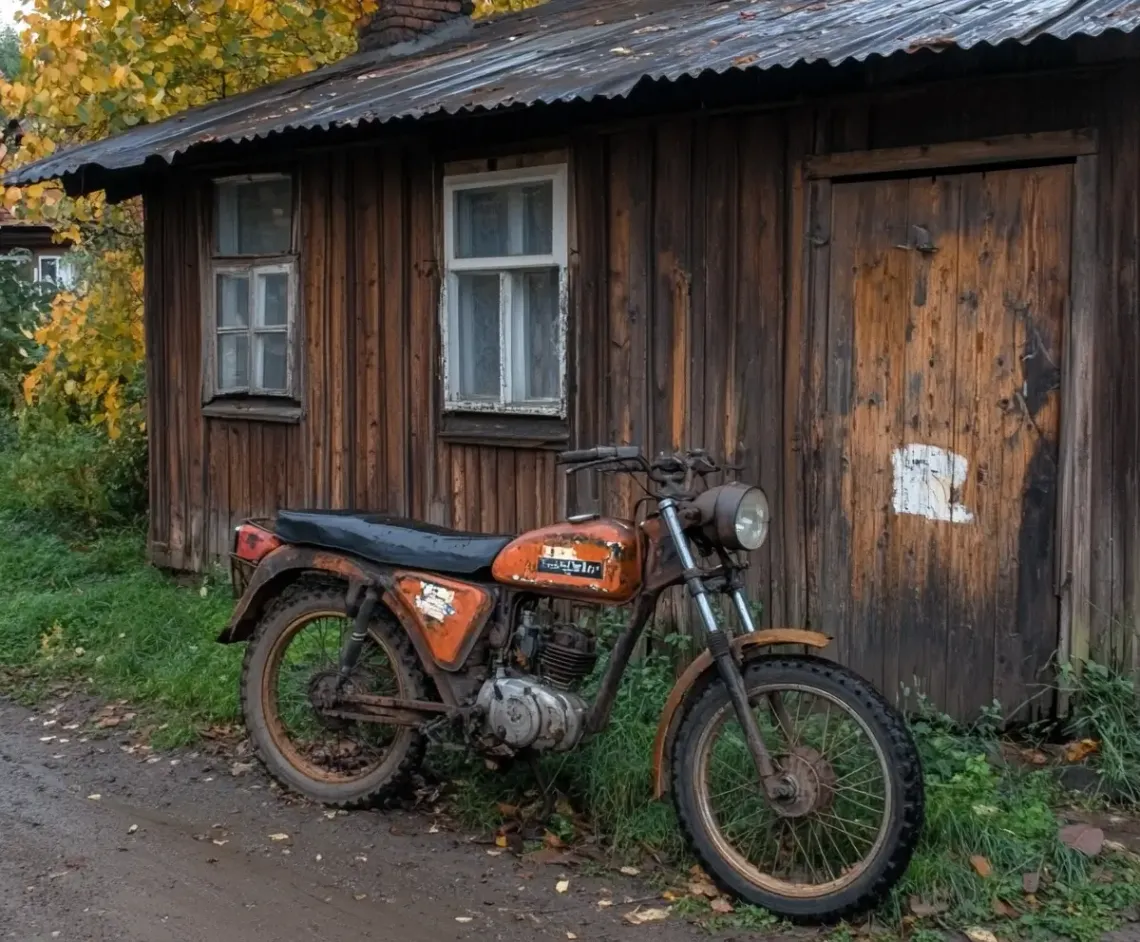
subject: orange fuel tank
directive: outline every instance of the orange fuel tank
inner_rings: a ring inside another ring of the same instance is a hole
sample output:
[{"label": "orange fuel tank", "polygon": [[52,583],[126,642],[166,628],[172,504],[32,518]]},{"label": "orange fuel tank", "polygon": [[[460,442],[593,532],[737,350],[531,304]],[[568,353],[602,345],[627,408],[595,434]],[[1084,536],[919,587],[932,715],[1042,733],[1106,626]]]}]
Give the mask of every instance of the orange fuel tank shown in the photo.
[{"label": "orange fuel tank", "polygon": [[532,588],[549,595],[585,600],[629,601],[637,592],[641,581],[641,540],[633,524],[614,519],[594,518],[585,521],[561,523],[524,533],[506,546],[493,562],[492,572],[497,581],[519,589]]}]

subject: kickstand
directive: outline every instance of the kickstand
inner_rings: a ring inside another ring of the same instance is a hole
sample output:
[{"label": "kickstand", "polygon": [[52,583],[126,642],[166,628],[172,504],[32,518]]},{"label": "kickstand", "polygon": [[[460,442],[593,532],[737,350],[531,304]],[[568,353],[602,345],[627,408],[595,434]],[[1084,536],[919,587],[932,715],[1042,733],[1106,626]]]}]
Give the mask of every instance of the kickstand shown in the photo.
[{"label": "kickstand", "polygon": [[547,778],[541,767],[538,755],[530,752],[527,757],[528,763],[538,786],[542,798],[542,802],[538,814],[538,823],[544,825],[553,813],[557,796],[553,781]]}]

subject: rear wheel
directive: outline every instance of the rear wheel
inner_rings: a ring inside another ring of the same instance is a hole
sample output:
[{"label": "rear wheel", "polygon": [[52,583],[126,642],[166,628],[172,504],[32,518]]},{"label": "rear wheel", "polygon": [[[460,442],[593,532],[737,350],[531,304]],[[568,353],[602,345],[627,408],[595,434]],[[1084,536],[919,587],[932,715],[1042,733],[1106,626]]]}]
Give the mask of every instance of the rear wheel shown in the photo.
[{"label": "rear wheel", "polygon": [[771,657],[752,661],[744,667],[744,680],[763,738],[790,788],[785,799],[770,802],[764,792],[725,687],[718,679],[687,707],[673,751],[673,794],[681,824],[708,872],[723,889],[748,902],[799,922],[827,922],[852,917],[878,904],[905,871],[922,829],[924,795],[919,757],[903,719],[867,681],[836,664],[811,657]]},{"label": "rear wheel", "polygon": [[[328,715],[323,705],[329,703],[336,688],[340,647],[354,624],[347,614],[344,587],[300,584],[289,587],[264,615],[246,651],[241,682],[242,710],[256,752],[272,776],[285,786],[316,801],[344,808],[369,806],[398,789],[421,762],[424,750],[423,735],[413,728],[350,720]],[[417,660],[401,629],[385,610],[374,617],[361,656],[345,688],[348,692],[424,700],[425,682]]]}]

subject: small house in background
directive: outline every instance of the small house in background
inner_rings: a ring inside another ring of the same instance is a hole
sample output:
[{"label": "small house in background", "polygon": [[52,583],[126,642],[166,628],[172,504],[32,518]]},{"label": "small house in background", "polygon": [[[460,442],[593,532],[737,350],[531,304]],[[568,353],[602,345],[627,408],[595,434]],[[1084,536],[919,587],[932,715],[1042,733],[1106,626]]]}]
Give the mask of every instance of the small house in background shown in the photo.
[{"label": "small house in background", "polygon": [[53,240],[53,228],[15,218],[7,208],[0,206],[0,260],[18,266],[20,272],[27,280],[49,283],[61,288],[73,286],[75,278],[75,267],[70,257],[71,243],[60,243]]},{"label": "small house in background", "polygon": [[899,698],[918,690],[958,717],[998,698],[1009,711],[1048,712],[1050,668],[1058,654],[1140,666],[1140,231],[1140,6],[1130,0],[764,0],[555,0],[528,12],[472,23],[459,0],[384,0],[357,55],[330,67],[43,160],[12,175],[17,184],[62,177],[69,192],[145,198],[152,560],[197,571],[226,553],[237,521],[288,506],[373,508],[476,531],[517,531],[574,511],[632,512],[638,491],[626,480],[566,480],[553,464],[558,448],[633,442],[652,452],[703,445],[767,489],[777,521],[749,576],[766,624],[809,625],[834,635],[835,654]]}]

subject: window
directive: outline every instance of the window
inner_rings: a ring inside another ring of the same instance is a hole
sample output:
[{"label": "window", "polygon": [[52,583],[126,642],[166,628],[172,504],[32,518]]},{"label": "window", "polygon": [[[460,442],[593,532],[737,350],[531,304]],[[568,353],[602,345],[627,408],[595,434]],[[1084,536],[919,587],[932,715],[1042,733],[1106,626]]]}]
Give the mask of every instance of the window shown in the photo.
[{"label": "window", "polygon": [[296,317],[296,260],[293,254],[293,189],[291,177],[274,175],[214,181],[214,227],[212,243],[211,285],[207,301],[208,327],[206,398],[241,395],[284,397],[296,396],[293,341]]},{"label": "window", "polygon": [[449,411],[492,411],[564,416],[567,252],[567,193],[565,165],[447,177],[444,182],[446,275],[442,315],[444,341],[445,408]]},{"label": "window", "polygon": [[60,285],[61,267],[61,256],[47,256],[45,255],[38,258],[37,275],[37,280],[40,281],[50,282],[55,285]]},{"label": "window", "polygon": [[57,288],[65,289],[74,287],[77,280],[77,272],[73,257],[68,255],[41,255],[36,259],[35,280],[50,283]]}]

